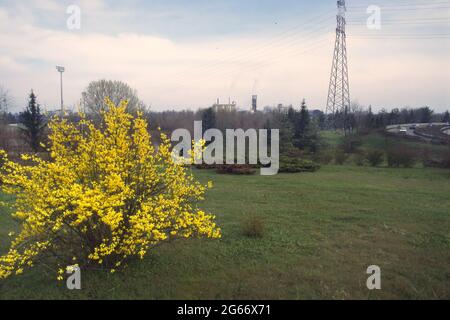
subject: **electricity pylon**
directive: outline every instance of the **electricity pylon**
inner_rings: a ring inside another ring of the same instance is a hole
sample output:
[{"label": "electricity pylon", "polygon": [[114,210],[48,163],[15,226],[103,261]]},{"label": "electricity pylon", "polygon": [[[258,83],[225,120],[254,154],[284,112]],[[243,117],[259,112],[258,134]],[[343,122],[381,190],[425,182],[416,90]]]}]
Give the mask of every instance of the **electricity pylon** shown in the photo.
[{"label": "electricity pylon", "polygon": [[337,5],[338,9],[337,20],[336,36],[333,60],[327,101],[326,112],[327,114],[331,114],[333,125],[336,130],[336,117],[339,115],[343,117],[341,125],[342,125],[345,133],[347,133],[348,125],[347,117],[350,107],[350,97],[347,60],[346,35],[346,20],[345,16],[346,8],[345,0],[338,0]]}]

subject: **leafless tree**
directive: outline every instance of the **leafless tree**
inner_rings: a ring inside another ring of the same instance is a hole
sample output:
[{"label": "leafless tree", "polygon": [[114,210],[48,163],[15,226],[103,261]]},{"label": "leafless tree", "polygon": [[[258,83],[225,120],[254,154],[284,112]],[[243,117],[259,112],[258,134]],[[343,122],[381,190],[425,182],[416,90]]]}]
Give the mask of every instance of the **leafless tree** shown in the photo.
[{"label": "leafless tree", "polygon": [[8,111],[8,108],[11,104],[11,97],[8,91],[2,87],[0,85],[0,117],[5,113],[9,112]]},{"label": "leafless tree", "polygon": [[91,82],[82,94],[82,102],[86,112],[97,116],[101,111],[106,109],[105,98],[108,98],[117,105],[124,100],[128,101],[127,111],[132,113],[136,111],[144,108],[144,103],[138,98],[137,91],[133,89],[127,84],[120,81],[102,80]]}]

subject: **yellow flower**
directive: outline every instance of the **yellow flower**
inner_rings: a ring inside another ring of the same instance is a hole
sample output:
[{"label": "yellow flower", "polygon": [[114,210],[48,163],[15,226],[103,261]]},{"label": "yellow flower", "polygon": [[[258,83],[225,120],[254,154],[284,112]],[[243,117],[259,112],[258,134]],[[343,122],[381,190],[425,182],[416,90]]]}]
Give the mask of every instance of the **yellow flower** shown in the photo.
[{"label": "yellow flower", "polygon": [[[159,131],[160,145],[154,147],[147,123],[141,114],[134,116],[126,112],[126,102],[115,105],[110,101],[106,101],[107,106],[100,127],[83,115],[78,123],[72,123],[68,119],[55,117],[48,125],[50,130],[48,148],[51,155],[51,162],[32,155],[22,155],[23,159],[32,162],[26,165],[10,161],[4,151],[0,150],[2,168],[0,172],[1,192],[15,197],[16,201],[8,204],[11,208],[14,216],[22,225],[8,252],[0,257],[0,279],[22,273],[25,267],[31,267],[38,256],[51,251],[62,257],[70,251],[72,256],[57,262],[58,266],[70,264],[76,261],[94,261],[100,264],[113,263],[117,269],[125,259],[132,257],[142,258],[158,244],[168,240],[171,236],[220,238],[221,234],[213,216],[197,208],[197,203],[203,200],[206,189],[212,187],[212,181],[205,186],[196,181],[186,166],[173,160],[171,140],[163,133]],[[190,162],[200,155],[206,141],[199,140],[192,153]],[[58,280],[63,277],[64,269],[58,269]],[[73,271],[74,265],[67,269]]]}]

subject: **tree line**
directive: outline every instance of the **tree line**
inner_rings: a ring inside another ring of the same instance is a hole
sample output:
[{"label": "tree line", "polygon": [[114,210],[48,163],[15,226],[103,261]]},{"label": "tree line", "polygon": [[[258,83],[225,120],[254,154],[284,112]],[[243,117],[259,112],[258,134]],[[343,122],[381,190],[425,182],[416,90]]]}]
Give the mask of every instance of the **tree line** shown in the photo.
[{"label": "tree line", "polygon": [[[354,103],[350,109],[331,115],[318,110],[310,110],[305,99],[297,107],[291,106],[287,108],[265,108],[265,112],[229,111],[215,111],[211,108],[193,110],[171,111],[154,111],[147,107],[139,98],[137,92],[125,83],[118,81],[100,80],[91,82],[81,96],[81,110],[94,120],[106,108],[105,99],[107,97],[117,104],[122,100],[128,100],[128,112],[134,113],[140,110],[149,121],[151,131],[160,128],[164,131],[169,132],[179,128],[184,128],[193,131],[194,121],[203,120],[203,129],[216,128],[220,130],[241,128],[245,130],[250,128],[261,129],[280,129],[281,146],[282,150],[289,150],[294,148],[314,153],[318,150],[319,142],[318,132],[322,130],[338,129],[342,128],[351,133],[359,133],[384,128],[389,125],[408,123],[450,122],[450,115],[448,111],[441,113],[435,113],[430,107],[426,106],[419,108],[395,108],[389,111],[385,109],[375,112],[371,106],[366,108]],[[12,104],[8,92],[0,87],[0,120],[4,125],[14,123],[19,124],[25,139],[33,151],[39,151],[41,141],[45,140],[46,123],[51,114],[43,114],[35,93],[31,90],[28,99],[28,103],[22,112],[18,113],[8,112],[8,105]],[[75,121],[79,119],[76,112],[70,112],[65,116]]]}]

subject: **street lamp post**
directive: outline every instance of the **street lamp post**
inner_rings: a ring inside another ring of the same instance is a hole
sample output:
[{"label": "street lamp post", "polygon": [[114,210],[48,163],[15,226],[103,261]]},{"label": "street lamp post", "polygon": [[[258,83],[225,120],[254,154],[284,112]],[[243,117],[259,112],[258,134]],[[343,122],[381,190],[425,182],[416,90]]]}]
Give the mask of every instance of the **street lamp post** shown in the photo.
[{"label": "street lamp post", "polygon": [[61,112],[62,116],[64,114],[63,97],[63,84],[62,75],[65,70],[65,68],[61,66],[56,66],[57,71],[60,73],[60,80],[61,98]]}]

